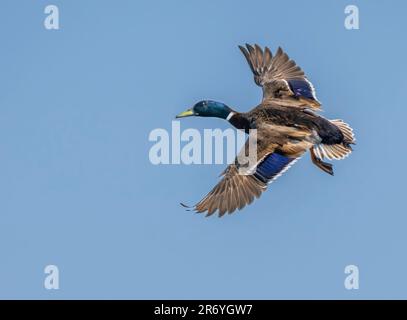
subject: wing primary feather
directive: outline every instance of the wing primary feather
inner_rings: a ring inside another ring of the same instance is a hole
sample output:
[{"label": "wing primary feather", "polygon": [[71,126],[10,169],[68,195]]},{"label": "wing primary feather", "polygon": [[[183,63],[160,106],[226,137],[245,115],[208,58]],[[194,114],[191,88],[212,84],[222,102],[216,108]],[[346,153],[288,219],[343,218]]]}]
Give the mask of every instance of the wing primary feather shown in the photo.
[{"label": "wing primary feather", "polygon": [[[246,43],[245,47],[239,46],[240,49],[244,55],[254,76],[255,83],[263,88],[263,101],[266,100],[280,97],[279,90],[274,90],[274,87],[279,88],[284,80],[286,84],[292,80],[297,80],[308,81],[304,73],[294,60],[290,59],[286,52],[279,46],[274,56],[273,55],[268,47],[261,48],[258,44],[251,45]],[[301,102],[297,105],[302,108],[305,102],[312,109],[320,109],[320,103],[307,102],[310,97],[307,97],[312,93],[311,100],[318,102],[316,97],[315,90],[311,83],[309,81],[310,90],[306,91],[297,90],[295,97]]]}]

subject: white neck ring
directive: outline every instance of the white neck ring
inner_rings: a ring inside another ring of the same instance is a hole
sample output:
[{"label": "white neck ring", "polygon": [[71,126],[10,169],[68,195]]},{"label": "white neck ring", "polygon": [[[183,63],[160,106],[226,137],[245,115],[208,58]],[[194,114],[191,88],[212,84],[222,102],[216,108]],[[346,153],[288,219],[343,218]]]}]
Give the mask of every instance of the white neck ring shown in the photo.
[{"label": "white neck ring", "polygon": [[235,112],[230,112],[227,117],[226,120],[229,121],[235,114]]}]

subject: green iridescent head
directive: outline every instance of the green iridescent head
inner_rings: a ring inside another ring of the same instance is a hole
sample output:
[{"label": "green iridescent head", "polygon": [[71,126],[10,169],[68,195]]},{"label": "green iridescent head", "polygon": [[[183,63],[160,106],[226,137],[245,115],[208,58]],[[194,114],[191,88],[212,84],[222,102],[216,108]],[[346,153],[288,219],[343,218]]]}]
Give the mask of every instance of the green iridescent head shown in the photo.
[{"label": "green iridescent head", "polygon": [[228,116],[233,110],[223,103],[215,101],[209,100],[205,100],[197,103],[191,108],[183,112],[176,116],[176,118],[189,117],[189,116],[212,117],[216,117],[224,119],[227,119]]}]

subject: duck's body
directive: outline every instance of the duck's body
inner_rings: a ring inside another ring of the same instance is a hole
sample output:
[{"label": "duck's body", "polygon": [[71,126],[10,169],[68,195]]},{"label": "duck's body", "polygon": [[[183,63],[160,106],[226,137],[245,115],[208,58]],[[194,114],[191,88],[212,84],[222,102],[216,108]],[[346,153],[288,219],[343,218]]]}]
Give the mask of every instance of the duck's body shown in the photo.
[{"label": "duck's body", "polygon": [[273,101],[267,103],[263,103],[246,113],[236,113],[230,117],[229,122],[238,129],[242,129],[247,132],[251,129],[258,129],[267,125],[270,130],[281,134],[279,143],[284,151],[285,144],[304,142],[308,142],[308,147],[305,151],[316,144],[321,144],[332,145],[344,143],[348,148],[351,141],[347,141],[344,135],[340,129],[335,123],[320,116],[307,109],[281,106]]},{"label": "duck's body", "polygon": [[[319,109],[320,105],[315,95],[315,90],[300,68],[279,48],[274,58],[268,48],[263,51],[260,47],[247,45],[247,49],[240,47],[245,56],[254,75],[256,84],[263,88],[263,101],[249,112],[243,113],[234,110],[222,103],[213,101],[202,101],[179,116],[209,116],[222,118],[228,121],[231,125],[248,133],[255,128],[257,135],[256,144],[257,150],[255,166],[243,168],[239,163],[238,159],[225,170],[223,178],[208,195],[195,206],[196,211],[201,212],[207,211],[209,216],[218,210],[220,216],[227,212],[231,213],[236,209],[240,209],[253,201],[255,197],[259,197],[269,184],[283,173],[299,158],[310,149],[312,162],[325,172],[333,175],[332,165],[323,161],[324,158],[331,159],[342,159],[352,152],[350,145],[354,143],[354,137],[351,128],[341,120],[329,120],[315,113]],[[245,152],[250,143],[249,138],[246,147],[241,152]]]}]

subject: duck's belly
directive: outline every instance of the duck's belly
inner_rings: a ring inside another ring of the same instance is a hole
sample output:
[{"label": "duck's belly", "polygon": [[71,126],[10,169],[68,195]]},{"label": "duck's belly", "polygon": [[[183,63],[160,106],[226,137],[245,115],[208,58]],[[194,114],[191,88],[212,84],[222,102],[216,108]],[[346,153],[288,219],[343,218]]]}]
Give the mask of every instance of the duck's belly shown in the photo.
[{"label": "duck's belly", "polygon": [[302,141],[289,142],[278,148],[280,152],[287,156],[292,157],[298,157],[302,155],[309,149],[314,145],[312,142],[306,140],[302,140]]},{"label": "duck's belly", "polygon": [[313,146],[321,142],[321,138],[315,130],[312,130],[306,135],[301,139],[291,138],[288,143],[284,144],[281,148],[282,152],[288,155],[297,157],[300,156]]},{"label": "duck's belly", "polygon": [[279,143],[278,151],[288,156],[293,157],[298,157],[300,156],[309,149],[315,144],[319,143],[321,139],[318,134],[315,130],[309,130],[304,128],[300,128],[284,126],[279,125],[267,124],[268,128],[273,134],[276,140],[275,142]]}]

